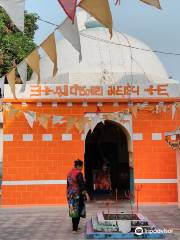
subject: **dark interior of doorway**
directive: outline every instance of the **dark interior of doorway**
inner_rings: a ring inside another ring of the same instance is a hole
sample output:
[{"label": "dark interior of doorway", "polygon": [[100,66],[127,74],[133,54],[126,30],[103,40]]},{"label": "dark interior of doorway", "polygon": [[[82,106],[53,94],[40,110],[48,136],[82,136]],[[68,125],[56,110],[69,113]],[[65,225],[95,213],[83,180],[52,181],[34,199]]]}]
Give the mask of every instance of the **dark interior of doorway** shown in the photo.
[{"label": "dark interior of doorway", "polygon": [[[115,199],[116,193],[119,199],[127,199],[127,196],[130,191],[130,176],[129,159],[127,138],[125,134],[120,125],[115,122],[107,120],[103,124],[102,122],[97,125],[91,134],[91,130],[88,132],[85,143],[85,170],[86,186],[91,198],[96,199]],[[111,190],[97,190],[95,185],[94,174],[98,175],[98,173],[102,172],[104,168],[104,164],[108,169],[111,186]]]}]

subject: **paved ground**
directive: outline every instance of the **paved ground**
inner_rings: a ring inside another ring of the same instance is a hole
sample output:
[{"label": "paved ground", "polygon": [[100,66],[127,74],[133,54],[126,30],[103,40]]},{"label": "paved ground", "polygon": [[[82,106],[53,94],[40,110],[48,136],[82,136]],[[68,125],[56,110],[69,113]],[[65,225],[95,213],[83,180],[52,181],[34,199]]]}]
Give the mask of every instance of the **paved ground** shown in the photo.
[{"label": "paved ground", "polygon": [[[68,216],[68,212],[66,207],[34,207],[32,208],[0,208],[0,240],[84,240],[83,230],[80,234],[74,235],[71,232],[71,224],[70,219]],[[157,225],[161,228],[172,229],[175,232],[166,239],[170,240],[180,240],[180,211],[174,206],[144,206],[140,208],[141,212],[148,217]],[[98,203],[98,204],[91,203],[87,206],[88,218],[93,215],[100,210],[106,210],[106,206]],[[121,205],[121,210],[128,208],[127,204]],[[85,224],[85,220],[81,221],[81,225],[82,231]]]}]

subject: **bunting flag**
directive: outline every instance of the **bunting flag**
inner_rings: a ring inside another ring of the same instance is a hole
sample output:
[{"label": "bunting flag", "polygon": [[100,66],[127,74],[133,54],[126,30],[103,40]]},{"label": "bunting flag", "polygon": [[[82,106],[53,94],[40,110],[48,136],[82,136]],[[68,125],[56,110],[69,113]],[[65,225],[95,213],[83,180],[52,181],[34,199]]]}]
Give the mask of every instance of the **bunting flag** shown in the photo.
[{"label": "bunting flag", "polygon": [[4,95],[4,88],[5,76],[4,76],[0,78],[0,85],[1,93],[1,97],[5,96]]},{"label": "bunting flag", "polygon": [[110,34],[112,38],[112,16],[108,0],[81,0],[81,1],[78,6],[82,8],[89,13],[102,24],[106,27],[109,28]]},{"label": "bunting flag", "polygon": [[48,56],[54,64],[53,77],[56,75],[58,70],[57,65],[57,58],[56,43],[55,36],[53,32],[41,45],[41,46],[44,50]]},{"label": "bunting flag", "polygon": [[31,111],[26,111],[28,112],[24,112],[24,115],[30,127],[33,128],[33,125],[36,120],[36,113]]},{"label": "bunting flag", "polygon": [[91,132],[93,132],[98,123],[102,121],[101,119],[98,115],[96,116],[91,118],[91,124],[90,122],[91,128]]},{"label": "bunting flag", "polygon": [[53,126],[57,124],[62,124],[66,122],[62,119],[65,117],[61,116],[53,116],[52,122]]},{"label": "bunting flag", "polygon": [[75,117],[69,117],[67,120],[67,121],[66,125],[67,123],[66,127],[66,131],[67,133],[72,129],[75,124],[77,120],[77,118]]},{"label": "bunting flag", "polygon": [[147,4],[155,7],[159,9],[162,9],[160,3],[160,1],[158,0],[139,0]]},{"label": "bunting flag", "polygon": [[16,75],[15,68],[14,68],[10,71],[12,72],[10,72],[6,75],[7,79],[8,82],[12,92],[14,98],[16,99],[15,88]]},{"label": "bunting flag", "polygon": [[13,118],[17,116],[17,114],[21,111],[18,109],[16,109],[12,106],[9,107],[8,118]]},{"label": "bunting flag", "polygon": [[134,117],[137,118],[138,106],[139,105],[134,105],[131,107],[131,111]]},{"label": "bunting flag", "polygon": [[115,5],[120,5],[120,2],[122,1],[118,0],[115,0]]},{"label": "bunting flag", "polygon": [[37,74],[38,78],[38,83],[40,83],[40,57],[37,49],[35,49],[25,60],[27,63],[36,74]]},{"label": "bunting flag", "polygon": [[24,31],[24,16],[25,4],[25,0],[0,0],[0,6],[2,6],[5,10],[13,22],[17,27],[20,31]]},{"label": "bunting flag", "polygon": [[75,128],[76,127],[80,134],[84,131],[86,123],[88,122],[88,119],[84,117],[80,118],[75,124]]},{"label": "bunting flag", "polygon": [[48,124],[50,115],[46,114],[45,114],[38,116],[37,119],[39,122],[39,123],[43,128],[48,129]]},{"label": "bunting flag", "polygon": [[76,11],[77,0],[58,0],[59,3],[64,10],[67,15],[72,21],[73,23],[74,21],[74,19]]},{"label": "bunting flag", "polygon": [[26,87],[27,75],[27,63],[24,61],[21,62],[21,63],[17,65],[17,69],[23,84],[22,85],[21,90],[20,88],[20,92],[24,92]]},{"label": "bunting flag", "polygon": [[79,61],[83,60],[82,59],[81,45],[79,31],[78,26],[77,19],[75,16],[74,23],[73,25],[69,19],[70,18],[66,18],[65,20],[58,28],[59,31],[67,41],[69,41],[72,46],[79,52]]}]

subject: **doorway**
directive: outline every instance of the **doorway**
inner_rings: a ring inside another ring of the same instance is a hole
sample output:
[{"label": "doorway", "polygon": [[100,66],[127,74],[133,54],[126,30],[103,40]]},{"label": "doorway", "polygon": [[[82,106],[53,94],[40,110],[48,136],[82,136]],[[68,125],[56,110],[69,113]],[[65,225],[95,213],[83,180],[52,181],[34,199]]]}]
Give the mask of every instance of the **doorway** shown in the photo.
[{"label": "doorway", "polygon": [[86,186],[91,198],[96,199],[103,199],[110,198],[114,199],[116,196],[120,199],[127,199],[129,195],[132,190],[132,183],[130,179],[132,178],[132,170],[129,166],[129,161],[128,140],[126,134],[124,130],[120,124],[109,120],[107,120],[103,123],[98,123],[93,132],[89,131],[86,137],[85,144],[85,170]]}]

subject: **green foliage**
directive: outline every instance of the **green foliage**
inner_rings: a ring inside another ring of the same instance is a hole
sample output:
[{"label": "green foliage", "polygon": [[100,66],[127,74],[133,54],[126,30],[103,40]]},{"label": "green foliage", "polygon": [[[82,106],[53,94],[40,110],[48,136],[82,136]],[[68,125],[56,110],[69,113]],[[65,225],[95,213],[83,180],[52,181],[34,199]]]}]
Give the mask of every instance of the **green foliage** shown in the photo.
[{"label": "green foliage", "polygon": [[12,22],[4,10],[0,7],[0,77],[10,71],[12,67],[14,62],[17,64],[21,62],[36,46],[33,40],[35,32],[38,28],[37,22],[38,16],[38,15],[32,13],[30,14],[25,12],[25,29],[24,33],[20,32]]}]

